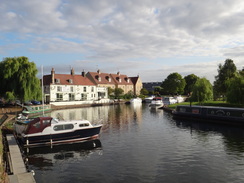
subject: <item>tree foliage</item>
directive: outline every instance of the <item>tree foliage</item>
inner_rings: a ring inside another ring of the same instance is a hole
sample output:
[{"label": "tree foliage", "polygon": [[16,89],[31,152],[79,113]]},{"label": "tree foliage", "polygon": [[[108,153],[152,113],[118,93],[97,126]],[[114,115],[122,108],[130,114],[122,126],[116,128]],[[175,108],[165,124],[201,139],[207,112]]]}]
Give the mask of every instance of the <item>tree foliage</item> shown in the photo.
[{"label": "tree foliage", "polygon": [[149,93],[149,91],[147,89],[143,88],[142,88],[140,92],[141,95],[148,95]]},{"label": "tree foliage", "polygon": [[190,94],[193,90],[193,88],[196,82],[199,78],[199,77],[194,74],[191,74],[184,77],[184,78],[186,82],[186,85],[184,89],[184,93],[186,94]]},{"label": "tree foliage", "polygon": [[244,77],[240,76],[238,76],[236,77],[231,79],[230,85],[227,92],[227,102],[234,104],[244,104]]},{"label": "tree foliage", "polygon": [[119,98],[124,92],[124,90],[120,88],[115,88],[114,91],[115,98]]},{"label": "tree foliage", "polygon": [[218,74],[219,75],[215,76],[214,87],[215,95],[218,96],[222,95],[225,96],[230,83],[231,79],[236,76],[237,72],[237,69],[232,59],[226,59],[224,65],[220,64],[219,63],[218,70]]},{"label": "tree foliage", "polygon": [[40,81],[36,76],[38,71],[34,62],[29,62],[28,58],[26,57],[6,57],[8,58],[4,58],[2,62],[0,62],[0,78],[1,82],[0,89],[0,95],[3,96],[8,96],[11,98],[17,98],[23,101],[29,100],[32,99],[40,99],[41,97],[41,90]]},{"label": "tree foliage", "polygon": [[171,73],[162,83],[161,87],[163,88],[163,93],[172,94],[183,94],[186,83],[185,81],[180,74],[175,72],[176,73]]},{"label": "tree foliage", "polygon": [[197,102],[202,103],[206,101],[212,100],[213,96],[213,88],[210,82],[210,81],[205,78],[201,78],[197,80],[193,88],[192,96],[191,97],[191,101],[193,101]]}]

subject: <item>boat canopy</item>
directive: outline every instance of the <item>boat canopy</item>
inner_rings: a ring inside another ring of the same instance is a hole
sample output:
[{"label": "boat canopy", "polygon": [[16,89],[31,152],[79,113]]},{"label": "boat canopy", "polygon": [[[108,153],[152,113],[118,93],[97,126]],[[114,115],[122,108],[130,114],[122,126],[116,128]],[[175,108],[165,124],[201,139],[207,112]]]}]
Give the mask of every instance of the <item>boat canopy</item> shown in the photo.
[{"label": "boat canopy", "polygon": [[36,118],[30,122],[29,123],[27,128],[25,132],[25,134],[30,134],[42,132],[46,127],[51,126],[52,120],[55,120],[51,117],[40,117]]}]

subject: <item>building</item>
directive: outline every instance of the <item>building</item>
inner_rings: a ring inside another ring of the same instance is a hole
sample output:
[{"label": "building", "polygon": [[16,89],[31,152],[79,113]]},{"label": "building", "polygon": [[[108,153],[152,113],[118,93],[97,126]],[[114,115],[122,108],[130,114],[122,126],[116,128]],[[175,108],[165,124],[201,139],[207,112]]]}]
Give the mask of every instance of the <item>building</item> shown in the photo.
[{"label": "building", "polygon": [[148,90],[149,91],[154,91],[155,86],[156,87],[160,87],[162,83],[163,82],[146,82],[141,84],[144,86],[142,87]]},{"label": "building", "polygon": [[56,74],[54,69],[53,67],[51,73],[52,74],[43,76],[43,84],[44,88],[45,102],[49,103],[50,102],[72,101],[86,101],[97,100],[103,98],[108,98],[107,92],[107,88],[103,87],[100,87],[94,84],[90,79],[86,77],[84,72],[83,72],[79,75],[75,75],[74,70],[75,69],[72,69],[70,74]]},{"label": "building", "polygon": [[139,95],[142,87],[142,84],[140,79],[138,75],[138,77],[129,77],[126,75],[124,75],[119,72],[117,72],[117,74],[102,73],[99,69],[97,72],[89,72],[85,75],[97,86],[104,87],[109,87],[113,89],[118,88],[119,88],[123,89],[124,93],[125,94],[129,92],[133,92],[134,95]]},{"label": "building", "polygon": [[138,95],[136,96],[140,95],[141,90],[143,87],[142,81],[141,80],[139,76],[135,77],[130,77],[131,80],[133,84],[134,91],[133,91],[135,95]]}]

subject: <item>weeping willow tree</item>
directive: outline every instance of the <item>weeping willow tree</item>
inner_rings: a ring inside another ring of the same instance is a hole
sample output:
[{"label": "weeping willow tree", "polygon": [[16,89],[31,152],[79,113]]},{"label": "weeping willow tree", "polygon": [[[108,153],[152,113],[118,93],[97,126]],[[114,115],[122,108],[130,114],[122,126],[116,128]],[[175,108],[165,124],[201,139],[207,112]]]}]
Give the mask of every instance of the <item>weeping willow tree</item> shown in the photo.
[{"label": "weeping willow tree", "polygon": [[211,83],[205,78],[201,78],[197,80],[193,88],[193,92],[191,97],[191,101],[199,102],[201,104],[204,102],[211,100],[212,100],[213,96],[213,89]]},{"label": "weeping willow tree", "polygon": [[41,92],[40,81],[36,76],[38,71],[34,62],[29,62],[29,59],[26,57],[6,57],[8,58],[4,58],[2,62],[0,62],[0,96],[4,97],[7,99],[13,99],[13,98],[21,100],[22,102],[27,100],[34,99],[41,99]]}]

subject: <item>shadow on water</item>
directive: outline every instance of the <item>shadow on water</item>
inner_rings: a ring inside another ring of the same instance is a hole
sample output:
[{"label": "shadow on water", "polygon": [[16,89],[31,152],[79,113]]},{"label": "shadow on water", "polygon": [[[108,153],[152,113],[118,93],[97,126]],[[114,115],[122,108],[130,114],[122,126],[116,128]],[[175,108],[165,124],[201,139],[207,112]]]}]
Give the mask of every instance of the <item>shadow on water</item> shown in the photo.
[{"label": "shadow on water", "polygon": [[47,167],[52,167],[53,165],[56,161],[72,159],[83,159],[91,155],[92,153],[97,152],[101,154],[102,149],[102,145],[100,140],[98,139],[94,139],[96,140],[92,140],[80,143],[62,145],[41,147],[27,148],[23,149],[24,151],[24,155],[27,163],[27,167],[29,166],[33,166],[38,167],[41,169],[50,169]]},{"label": "shadow on water", "polygon": [[174,121],[176,126],[179,128],[184,129],[190,130],[191,133],[197,133],[200,135],[208,134],[212,133],[216,133],[221,135],[227,152],[236,153],[244,153],[244,127],[240,127],[222,124],[211,123],[207,122],[190,121],[182,120],[173,120],[173,119],[170,121]]}]

